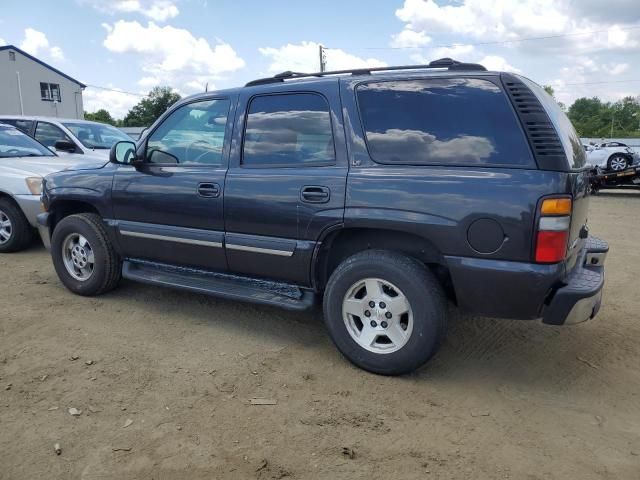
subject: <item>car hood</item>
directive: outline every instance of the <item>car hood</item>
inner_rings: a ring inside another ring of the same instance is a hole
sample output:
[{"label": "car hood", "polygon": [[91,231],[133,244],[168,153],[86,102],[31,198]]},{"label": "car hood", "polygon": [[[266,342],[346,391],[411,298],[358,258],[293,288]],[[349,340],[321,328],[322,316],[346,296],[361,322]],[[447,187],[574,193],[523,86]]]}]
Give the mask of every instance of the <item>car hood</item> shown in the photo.
[{"label": "car hood", "polygon": [[23,177],[34,176],[45,176],[49,174],[68,169],[90,169],[99,168],[107,164],[106,160],[93,157],[85,156],[81,159],[74,157],[50,156],[52,157],[28,157],[0,158],[0,176],[19,176]]}]

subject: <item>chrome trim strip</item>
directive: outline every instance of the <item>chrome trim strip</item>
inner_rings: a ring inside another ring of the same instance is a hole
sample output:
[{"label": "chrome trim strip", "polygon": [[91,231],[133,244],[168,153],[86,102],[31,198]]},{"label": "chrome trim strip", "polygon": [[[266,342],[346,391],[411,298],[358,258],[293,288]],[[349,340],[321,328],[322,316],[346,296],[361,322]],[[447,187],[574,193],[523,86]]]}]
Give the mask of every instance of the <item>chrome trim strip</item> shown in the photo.
[{"label": "chrome trim strip", "polygon": [[125,230],[120,230],[120,234],[127,236],[151,239],[168,241],[177,243],[181,243],[195,245],[207,246],[221,248],[223,243],[218,242],[199,240],[176,237],[154,234],[145,233],[129,231]]},{"label": "chrome trim strip", "polygon": [[226,245],[227,249],[233,250],[253,252],[254,253],[261,253],[280,256],[284,256],[289,257],[293,255],[294,251],[289,251],[277,250],[265,248],[255,247],[233,244],[227,243]]}]

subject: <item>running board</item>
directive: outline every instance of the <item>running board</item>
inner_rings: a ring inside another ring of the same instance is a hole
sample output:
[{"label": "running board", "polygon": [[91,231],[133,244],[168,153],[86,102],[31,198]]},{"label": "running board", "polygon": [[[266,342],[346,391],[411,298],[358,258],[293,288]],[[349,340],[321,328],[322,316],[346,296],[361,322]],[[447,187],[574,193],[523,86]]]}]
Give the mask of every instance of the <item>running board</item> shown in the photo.
[{"label": "running board", "polygon": [[123,262],[122,276],[127,279],[154,285],[163,286],[230,299],[275,306],[291,310],[305,310],[311,308],[315,302],[315,295],[310,290],[303,290],[296,286],[288,284],[188,268],[178,267],[141,260],[130,259]]}]

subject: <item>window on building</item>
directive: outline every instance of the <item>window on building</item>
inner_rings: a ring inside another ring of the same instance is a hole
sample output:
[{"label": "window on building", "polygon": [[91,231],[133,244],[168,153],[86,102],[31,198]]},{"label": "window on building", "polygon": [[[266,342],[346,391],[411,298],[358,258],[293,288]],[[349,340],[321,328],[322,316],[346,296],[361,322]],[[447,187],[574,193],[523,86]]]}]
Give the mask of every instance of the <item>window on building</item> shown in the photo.
[{"label": "window on building", "polygon": [[9,57],[10,61],[14,61],[16,60],[16,56],[14,51],[9,51]]},{"label": "window on building", "polygon": [[327,165],[335,162],[335,152],[328,104],[322,96],[310,93],[272,95],[255,97],[251,102],[247,117],[242,162],[243,166],[260,167],[285,167]]},{"label": "window on building", "polygon": [[40,82],[41,98],[44,101],[54,101],[61,102],[60,85],[52,83]]}]

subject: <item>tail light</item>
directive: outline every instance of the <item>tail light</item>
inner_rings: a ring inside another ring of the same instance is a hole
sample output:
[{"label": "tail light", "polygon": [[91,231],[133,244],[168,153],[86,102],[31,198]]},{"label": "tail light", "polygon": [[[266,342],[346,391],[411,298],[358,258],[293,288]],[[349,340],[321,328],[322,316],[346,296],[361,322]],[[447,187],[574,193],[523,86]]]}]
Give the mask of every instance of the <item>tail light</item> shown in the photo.
[{"label": "tail light", "polygon": [[572,202],[571,198],[549,198],[544,200],[540,205],[540,214],[538,222],[535,253],[535,261],[538,263],[556,263],[562,261],[566,255],[571,220]]}]

